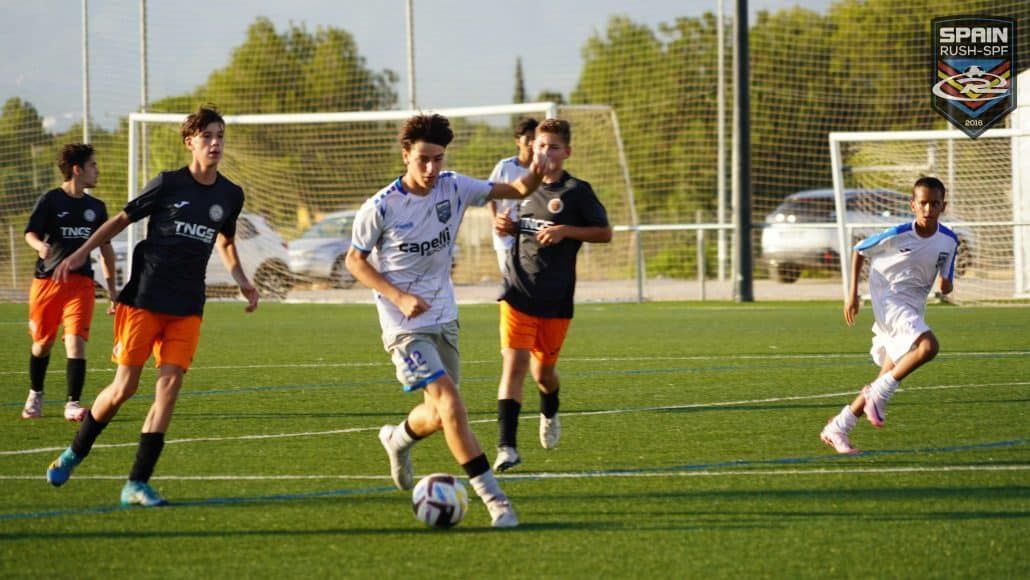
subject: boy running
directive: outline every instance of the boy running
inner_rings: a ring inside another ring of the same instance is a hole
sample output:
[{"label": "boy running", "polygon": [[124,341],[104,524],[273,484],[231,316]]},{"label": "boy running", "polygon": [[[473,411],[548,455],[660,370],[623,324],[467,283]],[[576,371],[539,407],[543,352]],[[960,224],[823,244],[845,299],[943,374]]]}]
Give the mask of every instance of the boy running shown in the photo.
[{"label": "boy running", "polygon": [[180,129],[183,142],[193,157],[188,167],[161,173],[115,217],[105,223],[84,245],[60,265],[54,277],[62,279],[86,260],[91,249],[113,237],[131,223],[149,216],[147,237],[134,248],[132,275],[119,296],[115,320],[115,343],[112,360],[118,364],[114,381],[99,394],[72,443],[49,467],[46,480],[56,487],[64,484],[90,451],[94,443],[124,403],[136,393],[144,364],[153,352],[159,372],[153,401],[142,427],[136,459],[121,494],[122,505],[160,506],[167,503],[148,483],[162,451],[184,374],[191,364],[198,343],[205,296],[205,272],[213,248],[217,246],[221,259],[248,301],[246,312],[255,311],[259,296],[243,272],[234,241],[236,221],[244,202],[243,189],[217,172],[224,145],[225,122],[215,109],[203,107],[187,118]]},{"label": "boy running", "polygon": [[[65,335],[67,396],[64,411],[65,420],[81,422],[87,411],[79,405],[86,374],[86,349],[95,302],[93,268],[88,259],[61,281],[52,276],[59,264],[82,246],[98,227],[108,219],[105,203],[87,194],[86,189],[96,186],[99,174],[93,147],[87,144],[67,144],[60,151],[58,165],[64,179],[62,185],[46,193],[37,200],[24,233],[25,241],[38,254],[29,302],[29,330],[32,340],[29,368],[30,390],[22,415],[25,420],[41,417],[45,376],[59,325],[63,324]],[[106,242],[100,245],[105,282],[112,302],[107,314],[113,314],[113,302],[117,296],[114,279],[115,255],[110,243]]]},{"label": "boy running", "polygon": [[556,363],[573,316],[577,253],[584,242],[608,243],[613,235],[604,208],[588,183],[572,176],[564,170],[564,162],[571,154],[571,127],[567,121],[548,118],[537,127],[534,144],[537,159],[545,157],[553,163],[543,179],[543,185],[520,205],[517,224],[501,215],[497,220],[497,228],[515,234],[515,245],[504,273],[504,288],[500,304],[500,331],[503,366],[498,392],[499,445],[494,470],[505,471],[521,463],[516,436],[526,372],[531,370],[540,394],[539,439],[545,449],[556,448],[560,437],[560,424],[558,416],[560,383]]},{"label": "boy running", "polygon": [[886,420],[885,405],[904,378],[935,357],[939,349],[938,341],[924,320],[926,299],[937,278],[942,294],[952,293],[958,237],[937,220],[946,207],[944,184],[936,178],[925,177],[915,181],[910,204],[916,220],[889,229],[860,242],[854,249],[849,295],[844,310],[844,319],[852,327],[859,309],[858,283],[865,258],[870,260],[869,285],[874,316],[872,348],[870,352],[875,363],[880,366],[879,378],[864,387],[854,401],[828,422],[821,434],[821,440],[840,454],[851,454],[859,452],[850,443],[849,434],[863,413],[874,427],[881,428]]},{"label": "boy running", "polygon": [[399,136],[406,173],[365,202],[354,220],[352,244],[345,263],[356,279],[373,290],[381,325],[383,342],[394,363],[398,379],[406,392],[423,390],[423,402],[415,407],[399,425],[384,425],[378,436],[388,455],[394,484],[400,489],[411,489],[414,483],[410,452],[416,442],[442,430],[449,450],[468,475],[471,485],[489,510],[493,528],[518,526],[517,516],[490,469],[490,465],[469,424],[465,406],[459,391],[458,313],[450,271],[454,246],[463,214],[469,205],[482,205],[489,199],[523,197],[537,188],[544,172],[534,161],[528,174],[509,185],[478,180],[442,169],[446,148],[454,137],[447,118],[436,114],[411,116],[403,125]]}]

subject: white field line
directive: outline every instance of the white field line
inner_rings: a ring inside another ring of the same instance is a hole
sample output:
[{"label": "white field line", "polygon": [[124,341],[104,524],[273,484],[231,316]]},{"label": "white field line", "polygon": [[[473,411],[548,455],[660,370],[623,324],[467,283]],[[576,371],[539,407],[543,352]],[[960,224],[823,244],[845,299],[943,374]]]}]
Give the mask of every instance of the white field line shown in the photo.
[{"label": "white field line", "polygon": [[[1030,464],[1015,465],[973,465],[890,467],[863,467],[815,468],[806,469],[790,468],[703,470],[686,470],[680,471],[666,470],[650,472],[625,471],[544,472],[513,475],[498,475],[498,479],[521,480],[544,479],[583,479],[617,477],[625,478],[707,477],[738,476],[832,475],[904,473],[985,472],[1030,471]],[[391,476],[379,475],[334,475],[320,474],[316,475],[294,474],[290,475],[156,475],[152,479],[166,481],[305,481],[320,480],[343,481],[389,481]],[[125,474],[117,475],[75,475],[76,481],[87,480],[125,480]],[[0,480],[41,480],[41,475],[0,475]]]},{"label": "white field line", "polygon": [[[841,392],[809,395],[715,402],[603,410],[597,411],[563,412],[562,417],[606,415],[690,409],[695,408],[722,407],[805,400],[848,397],[855,396],[856,390]],[[204,437],[167,440],[166,444],[276,439],[333,435],[377,431],[381,426],[359,427],[318,431],[221,437]],[[954,389],[1023,386],[1029,386],[1030,382],[1005,382],[999,383],[943,385],[902,388],[898,392]],[[47,447],[18,450],[0,450],[0,456],[24,455],[61,451],[66,447]],[[137,446],[139,442],[96,444],[93,448],[112,448]],[[470,421],[474,424],[493,423],[497,419],[490,418]],[[532,414],[522,416],[521,420],[536,419]]]},{"label": "white field line", "polygon": [[[619,357],[562,357],[563,362],[609,362],[632,361],[694,361],[743,360],[814,360],[865,359],[870,356],[865,353],[828,353],[826,354],[772,354],[726,355],[657,356]],[[315,368],[360,368],[390,366],[385,357],[382,361],[372,362],[324,362],[277,364],[225,365],[197,366],[191,367],[189,371]],[[1030,355],[1030,351],[1006,351],[1002,352],[969,351],[940,353],[937,358],[971,358],[987,356],[1000,357],[1024,357]],[[499,365],[499,359],[463,360],[462,365]],[[27,375],[27,370],[8,371],[0,371],[0,376],[17,375]],[[89,368],[89,372],[112,372],[116,369],[109,367]],[[63,367],[50,369],[50,373],[64,372]]]}]

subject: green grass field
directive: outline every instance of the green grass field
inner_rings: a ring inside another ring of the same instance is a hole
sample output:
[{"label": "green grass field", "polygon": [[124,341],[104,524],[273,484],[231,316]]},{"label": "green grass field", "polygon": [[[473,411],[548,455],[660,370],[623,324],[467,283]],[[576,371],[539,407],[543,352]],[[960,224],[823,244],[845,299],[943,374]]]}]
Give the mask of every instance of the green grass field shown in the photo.
[{"label": "green grass field", "polygon": [[[153,391],[154,371],[146,371],[139,395],[122,409],[70,482],[58,490],[44,482],[45,467],[70,441],[76,428],[59,417],[64,390],[63,348],[55,347],[42,419],[29,422],[18,417],[27,389],[26,305],[0,304],[0,483],[0,576],[179,578],[253,577],[883,577],[1030,578],[1030,308],[930,307],[927,318],[943,345],[939,358],[906,380],[890,405],[887,427],[876,431],[863,420],[852,436],[862,456],[838,457],[818,440],[822,425],[877,373],[867,354],[872,313],[865,307],[855,329],[845,328],[837,303],[580,305],[559,366],[562,376],[563,439],[555,451],[537,445],[536,396],[528,397],[519,434],[524,465],[502,481],[523,523],[516,530],[492,531],[485,508],[474,498],[465,521],[452,531],[429,531],[412,517],[409,494],[392,490],[376,433],[380,424],[399,422],[420,396],[403,394],[381,345],[373,306],[265,304],[249,317],[236,302],[209,304],[198,355],[186,382],[153,484],[173,503],[164,509],[121,509],[117,501]],[[495,398],[499,367],[495,305],[461,308],[462,387],[475,429],[491,460],[496,439]],[[98,313],[94,326],[85,401],[111,379],[111,320]],[[417,474],[459,471],[438,435],[417,445],[413,455]]]}]

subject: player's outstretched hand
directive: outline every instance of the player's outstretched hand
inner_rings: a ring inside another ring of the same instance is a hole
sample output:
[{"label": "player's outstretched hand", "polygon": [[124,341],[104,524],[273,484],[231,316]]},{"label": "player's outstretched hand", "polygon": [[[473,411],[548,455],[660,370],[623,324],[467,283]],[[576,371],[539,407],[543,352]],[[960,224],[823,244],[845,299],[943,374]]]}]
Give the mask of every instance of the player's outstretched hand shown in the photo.
[{"label": "player's outstretched hand", "polygon": [[517,225],[516,222],[508,218],[507,214],[497,214],[494,219],[494,229],[498,234],[507,235],[514,235],[518,233]]},{"label": "player's outstretched hand", "polygon": [[54,271],[52,277],[55,282],[62,283],[68,280],[68,277],[71,272],[81,267],[85,262],[86,257],[80,254],[77,250],[63,260]]},{"label": "player's outstretched hand", "polygon": [[859,309],[859,302],[857,298],[853,297],[847,300],[844,309],[844,317],[846,322],[849,327],[854,325],[855,319]]},{"label": "player's outstretched hand", "polygon": [[413,294],[403,293],[398,300],[396,305],[401,312],[408,318],[413,318],[424,313],[430,309],[429,303],[419,296]]},{"label": "player's outstretched hand", "polygon": [[258,308],[259,296],[257,289],[251,284],[247,283],[247,284],[240,285],[241,294],[249,301],[244,310],[248,313],[253,312]]},{"label": "player's outstretched hand", "polygon": [[534,151],[534,157],[528,169],[533,173],[541,177],[545,176],[554,171],[555,163],[547,154],[538,151]]}]

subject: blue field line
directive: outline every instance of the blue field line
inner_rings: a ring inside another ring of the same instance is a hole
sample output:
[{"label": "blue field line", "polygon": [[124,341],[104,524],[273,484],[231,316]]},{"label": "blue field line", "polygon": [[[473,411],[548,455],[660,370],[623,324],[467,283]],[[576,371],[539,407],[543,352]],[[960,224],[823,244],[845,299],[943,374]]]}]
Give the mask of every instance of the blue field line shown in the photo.
[{"label": "blue field line", "polygon": [[33,512],[17,512],[5,514],[0,514],[0,521],[32,519],[40,519],[66,516],[103,514],[124,511],[130,511],[144,509],[165,509],[177,507],[200,507],[281,501],[291,501],[307,499],[385,493],[397,490],[392,486],[382,486],[373,488],[349,489],[341,489],[291,494],[279,494],[259,496],[225,497],[186,501],[174,501],[160,508],[142,508],[135,506],[112,505],[70,509]]},{"label": "blue field line", "polygon": [[[778,458],[763,460],[739,460],[648,468],[584,471],[581,475],[595,477],[694,471],[706,471],[769,465],[792,465],[826,461],[835,461],[866,457],[947,453],[1025,446],[1030,440],[1026,439],[1009,440],[950,446],[869,451],[854,455],[826,455]],[[234,497],[222,497],[171,503],[162,509],[177,507],[201,507],[277,501],[282,502],[308,499],[384,493],[396,491],[394,486],[379,486],[381,487],[355,489],[351,488],[300,493]],[[35,519],[80,515],[102,514],[141,508],[125,507],[115,505],[72,509],[0,514],[0,521]],[[508,481],[540,481],[553,479],[545,475],[511,475],[503,478]]]}]

